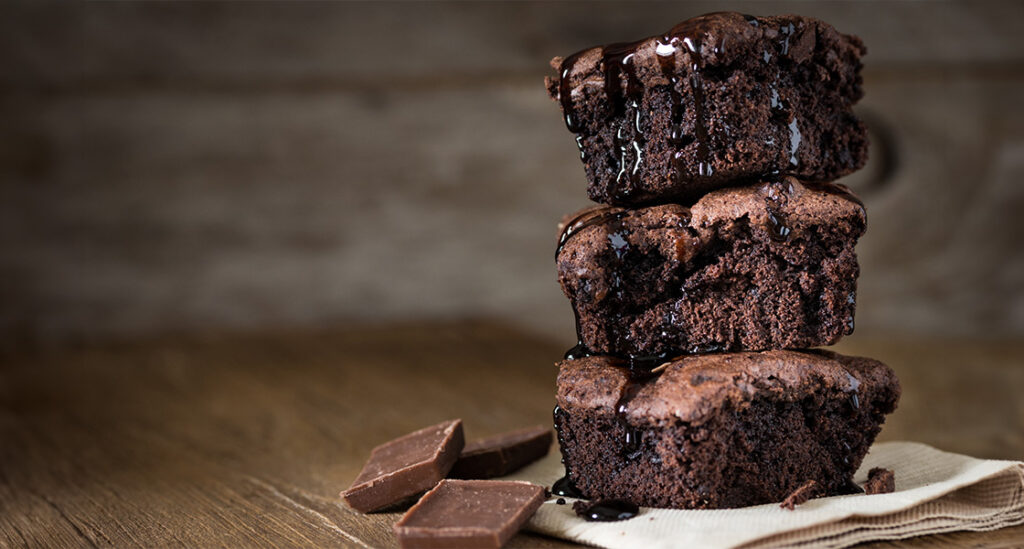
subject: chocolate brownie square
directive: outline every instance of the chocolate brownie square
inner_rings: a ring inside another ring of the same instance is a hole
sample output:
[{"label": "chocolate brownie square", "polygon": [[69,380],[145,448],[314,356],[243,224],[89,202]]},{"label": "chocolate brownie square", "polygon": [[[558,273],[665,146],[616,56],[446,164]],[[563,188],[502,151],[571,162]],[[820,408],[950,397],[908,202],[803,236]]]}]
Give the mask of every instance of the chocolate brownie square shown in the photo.
[{"label": "chocolate brownie square", "polygon": [[560,363],[555,424],[568,478],[586,497],[618,499],[643,506],[678,508],[728,508],[778,502],[809,481],[815,481],[826,496],[848,493],[853,489],[852,478],[885,419],[895,408],[901,391],[895,373],[879,361],[822,351],[774,351],[755,353],[714,354],[679,357],[645,375],[629,369],[626,362],[610,357],[588,357]]},{"label": "chocolate brownie square", "polygon": [[559,102],[569,129],[575,134],[588,178],[588,194],[594,201],[615,205],[635,205],[656,202],[692,201],[708,191],[771,174],[795,175],[810,181],[830,181],[864,166],[868,145],[865,125],[853,114],[852,107],[862,96],[861,57],[866,51],[859,37],[842,34],[823,21],[794,15],[757,17],[722,11],[681,22],[665,34],[636,41],[591,48],[551,61],[558,74],[545,80],[549,95]]},{"label": "chocolate brownie square", "polygon": [[865,209],[847,189],[833,184],[804,184],[792,177],[777,181],[715,191],[703,197],[691,207],[671,204],[635,209],[604,207],[588,209],[563,222],[556,258],[559,280],[576,313],[581,346],[573,355],[610,353],[622,356],[669,356],[688,352],[762,350],[830,345],[853,330],[858,266],[853,246],[866,227]]}]

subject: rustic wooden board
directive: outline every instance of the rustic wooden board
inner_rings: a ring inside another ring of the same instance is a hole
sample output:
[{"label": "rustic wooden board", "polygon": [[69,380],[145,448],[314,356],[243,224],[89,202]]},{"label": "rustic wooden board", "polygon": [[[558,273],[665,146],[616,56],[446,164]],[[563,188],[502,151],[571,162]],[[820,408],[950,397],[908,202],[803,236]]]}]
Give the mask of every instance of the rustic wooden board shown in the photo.
[{"label": "rustic wooden board", "polygon": [[[491,321],[436,324],[393,324],[309,332],[269,332],[167,338],[0,355],[0,547],[137,546],[322,546],[393,547],[395,513],[360,515],[344,506],[336,494],[353,480],[370,449],[379,442],[436,421],[462,416],[470,438],[530,424],[550,424],[555,371],[552,363],[563,347]],[[904,399],[882,434],[882,439],[913,439],[984,457],[1021,458],[1024,454],[1024,371],[1019,368],[1024,352],[1021,342],[853,341],[843,344],[844,350],[870,354],[892,363],[904,383]],[[875,545],[879,547],[965,546],[1020,547],[1024,526],[990,533],[946,535]],[[566,543],[519,534],[509,547],[563,547]]]}]

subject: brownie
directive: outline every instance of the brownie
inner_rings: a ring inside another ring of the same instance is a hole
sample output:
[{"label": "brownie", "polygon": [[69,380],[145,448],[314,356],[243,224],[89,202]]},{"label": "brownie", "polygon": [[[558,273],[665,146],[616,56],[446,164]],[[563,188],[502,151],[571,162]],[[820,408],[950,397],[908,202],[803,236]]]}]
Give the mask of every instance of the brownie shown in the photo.
[{"label": "brownie", "polygon": [[810,480],[799,487],[785,498],[779,506],[793,512],[797,506],[802,505],[811,499],[820,496],[821,489],[819,484],[814,480]]},{"label": "brownie", "polygon": [[681,22],[665,34],[633,42],[590,48],[551,62],[558,74],[545,80],[549,95],[560,103],[567,125],[576,136],[587,175],[589,197],[598,202],[616,205],[635,205],[656,202],[690,202],[710,190],[771,174],[795,175],[810,181],[830,181],[864,166],[868,145],[865,125],[853,114],[852,107],[862,96],[861,57],[867,52],[859,37],[842,34],[823,21],[794,15],[758,17],[722,11]]},{"label": "brownie", "polygon": [[872,468],[869,472],[867,481],[864,485],[864,492],[869,495],[873,495],[891,493],[895,491],[895,476],[892,470],[881,468]]},{"label": "brownie", "polygon": [[610,353],[622,356],[662,356],[696,352],[801,348],[833,344],[854,329],[856,282],[859,270],[853,246],[866,227],[865,208],[843,187],[831,184],[804,184],[789,176],[777,181],[713,191],[690,207],[670,204],[631,209],[604,206],[587,209],[563,223],[556,258],[559,280],[576,313],[580,346],[573,355]]},{"label": "brownie", "polygon": [[886,417],[894,410],[900,393],[899,383],[890,368],[873,359],[845,356],[826,351],[774,351],[683,356],[655,369],[661,373],[653,377],[643,377],[625,367],[626,362],[610,357],[588,357],[560,362],[555,423],[568,478],[586,496],[596,499],[610,498],[645,506],[676,508],[731,508],[781,501],[810,480],[817,482],[823,495],[849,494],[854,474]]}]

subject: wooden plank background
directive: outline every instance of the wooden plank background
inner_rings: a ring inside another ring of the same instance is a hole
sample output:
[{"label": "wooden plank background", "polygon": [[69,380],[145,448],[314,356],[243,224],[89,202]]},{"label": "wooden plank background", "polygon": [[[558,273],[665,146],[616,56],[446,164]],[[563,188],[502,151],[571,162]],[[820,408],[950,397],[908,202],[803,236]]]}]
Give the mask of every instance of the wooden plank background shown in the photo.
[{"label": "wooden plank background", "polygon": [[[322,4],[324,3],[3,3],[0,10],[0,346],[174,331],[317,325],[348,320],[480,316],[494,317],[569,340],[572,315],[555,282],[551,255],[559,216],[587,204],[573,140],[540,85],[548,59],[589,45],[651,34],[691,15],[722,8],[712,3]],[[863,193],[869,209],[869,231],[862,241],[858,325],[861,332],[1019,338],[1024,332],[1024,184],[1024,3],[1008,2],[923,2],[735,3],[735,9],[761,14],[796,12],[818,16],[867,42],[866,97],[861,107],[878,143],[871,166],[848,181]],[[889,176],[881,160],[887,150],[892,162]]]}]

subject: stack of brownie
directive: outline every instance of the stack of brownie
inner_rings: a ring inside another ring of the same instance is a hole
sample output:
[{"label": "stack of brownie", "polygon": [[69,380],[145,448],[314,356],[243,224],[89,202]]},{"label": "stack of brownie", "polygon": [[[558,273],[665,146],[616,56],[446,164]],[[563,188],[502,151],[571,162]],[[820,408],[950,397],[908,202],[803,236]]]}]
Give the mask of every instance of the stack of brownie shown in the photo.
[{"label": "stack of brownie", "polygon": [[552,63],[559,73],[545,82],[577,141],[587,176],[589,198],[601,204],[564,219],[556,253],[559,281],[574,310],[579,341],[560,364],[555,424],[567,474],[555,492],[659,507],[722,508],[776,502],[811,480],[827,495],[853,492],[852,476],[900,395],[893,371],[879,361],[808,348],[832,344],[853,330],[858,265],[853,247],[867,226],[864,206],[848,189],[831,181],[864,165],[867,152],[866,128],[851,110],[862,94],[860,71],[864,44],[820,21],[800,16],[755,17],[736,13],[717,13],[691,19],[654,38],[587,49]]}]

